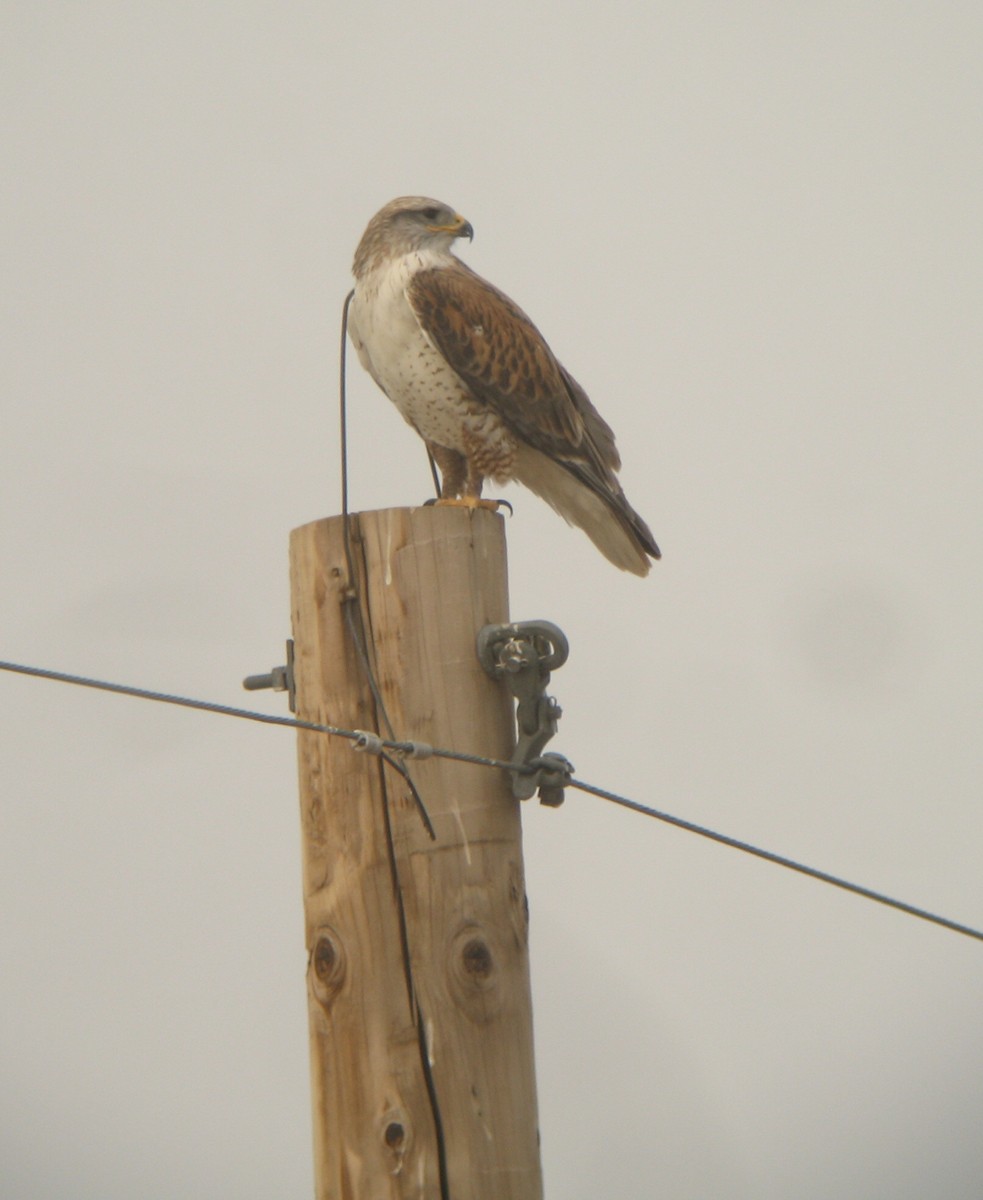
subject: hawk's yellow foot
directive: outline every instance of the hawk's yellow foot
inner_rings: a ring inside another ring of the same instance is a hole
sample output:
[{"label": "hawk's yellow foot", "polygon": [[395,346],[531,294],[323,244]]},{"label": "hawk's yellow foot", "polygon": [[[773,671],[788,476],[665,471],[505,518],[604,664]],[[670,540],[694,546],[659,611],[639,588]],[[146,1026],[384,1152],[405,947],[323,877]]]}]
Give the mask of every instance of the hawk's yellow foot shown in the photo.
[{"label": "hawk's yellow foot", "polygon": [[454,498],[439,498],[434,501],[435,506],[455,506],[473,509],[482,508],[496,511],[501,507],[507,507],[511,513],[511,505],[506,501],[500,501],[469,496],[463,496]]}]

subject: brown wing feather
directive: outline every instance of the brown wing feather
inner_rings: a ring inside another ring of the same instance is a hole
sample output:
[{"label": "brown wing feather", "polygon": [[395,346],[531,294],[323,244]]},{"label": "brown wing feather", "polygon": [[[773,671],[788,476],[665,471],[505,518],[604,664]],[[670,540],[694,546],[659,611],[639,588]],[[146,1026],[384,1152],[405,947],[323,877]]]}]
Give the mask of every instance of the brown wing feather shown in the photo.
[{"label": "brown wing feather", "polygon": [[407,294],[422,327],[452,367],[478,398],[491,406],[520,436],[547,452],[562,457],[590,460],[595,454],[609,470],[620,466],[611,430],[600,417],[581,388],[563,368],[529,318],[507,297],[460,262],[451,266],[419,272],[413,278]]},{"label": "brown wing feather", "polygon": [[422,328],[475,396],[489,405],[524,442],[551,458],[603,500],[646,553],[659,558],[659,551],[647,526],[628,503],[615,474],[621,465],[613,433],[577,382],[558,361],[535,326],[512,300],[457,260],[453,265],[415,273],[406,293]]}]

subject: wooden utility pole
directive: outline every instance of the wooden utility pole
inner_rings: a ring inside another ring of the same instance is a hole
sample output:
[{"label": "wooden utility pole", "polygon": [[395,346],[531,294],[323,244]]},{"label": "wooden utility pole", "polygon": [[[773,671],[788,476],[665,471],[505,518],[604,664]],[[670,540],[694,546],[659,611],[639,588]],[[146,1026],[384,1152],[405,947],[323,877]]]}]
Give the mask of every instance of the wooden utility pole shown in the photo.
[{"label": "wooden utility pole", "polygon": [[[317,1199],[332,1200],[540,1200],[542,1193],[533,1057],[526,904],[519,811],[502,770],[430,758],[405,761],[437,835],[431,840],[405,779],[375,755],[354,753],[350,742],[301,730],[299,755]],[[349,519],[359,599],[353,599],[341,516],[300,527],[291,536],[291,575],[297,716],[302,719],[387,735],[387,717],[397,737],[509,760],[514,742],[511,701],[502,685],[484,674],[475,652],[476,635],[484,625],[509,621],[503,520],[491,511],[427,507],[357,514]],[[385,713],[378,710],[353,631],[360,620]]]}]

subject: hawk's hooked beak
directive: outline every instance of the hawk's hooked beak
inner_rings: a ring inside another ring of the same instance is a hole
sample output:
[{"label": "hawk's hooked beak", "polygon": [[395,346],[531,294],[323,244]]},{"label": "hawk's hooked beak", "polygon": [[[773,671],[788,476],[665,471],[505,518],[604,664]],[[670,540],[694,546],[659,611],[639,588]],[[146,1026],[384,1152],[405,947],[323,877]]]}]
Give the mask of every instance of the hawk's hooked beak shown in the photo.
[{"label": "hawk's hooked beak", "polygon": [[460,215],[455,215],[453,221],[446,225],[434,225],[429,228],[435,232],[444,232],[449,233],[456,237],[467,237],[469,241],[473,240],[474,233],[472,225]]}]

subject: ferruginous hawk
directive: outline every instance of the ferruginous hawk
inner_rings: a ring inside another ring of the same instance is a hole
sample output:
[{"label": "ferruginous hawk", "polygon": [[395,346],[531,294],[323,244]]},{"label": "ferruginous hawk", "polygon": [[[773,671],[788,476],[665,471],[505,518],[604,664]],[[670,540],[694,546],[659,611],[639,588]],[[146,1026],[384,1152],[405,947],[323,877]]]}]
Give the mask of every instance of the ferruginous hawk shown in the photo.
[{"label": "ferruginous hawk", "polygon": [[660,552],[647,525],[629,504],[615,474],[621,465],[612,430],[598,413],[581,387],[557,360],[537,328],[509,298],[470,269],[450,252],[454,239],[473,236],[472,226],[447,205],[425,197],[404,197],[391,201],[371,219],[355,253],[353,270],[356,282],[348,329],[363,366],[426,443],[441,472],[441,501],[477,505],[485,477],[501,483],[514,478],[544,499],[570,523],[583,529],[605,556],[622,569],[644,576]]}]

